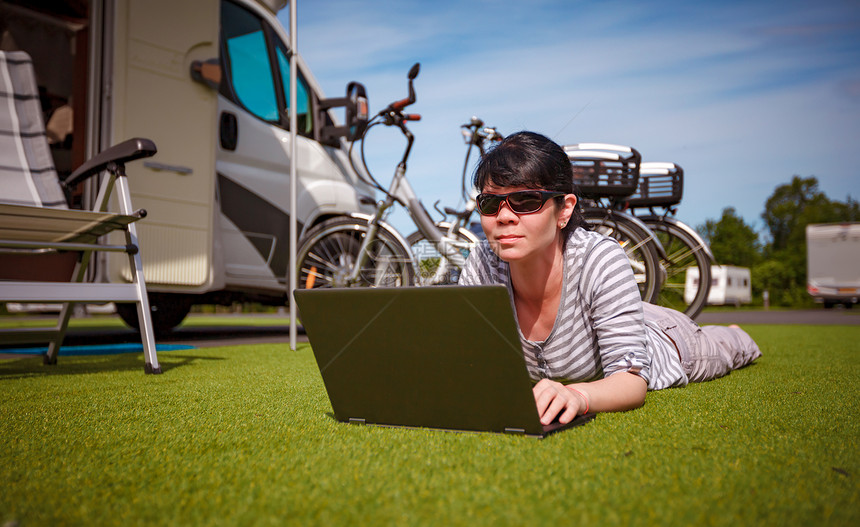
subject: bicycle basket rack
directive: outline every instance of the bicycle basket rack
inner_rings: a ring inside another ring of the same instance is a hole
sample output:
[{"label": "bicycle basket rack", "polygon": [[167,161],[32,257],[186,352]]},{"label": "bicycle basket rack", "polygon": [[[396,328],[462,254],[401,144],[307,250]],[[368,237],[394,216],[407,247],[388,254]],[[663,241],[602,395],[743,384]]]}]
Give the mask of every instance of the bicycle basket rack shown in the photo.
[{"label": "bicycle basket rack", "polygon": [[634,148],[618,145],[599,143],[580,143],[562,147],[573,165],[574,183],[580,196],[589,199],[598,199],[602,197],[622,197],[631,195],[636,191],[640,175],[641,155]]},{"label": "bicycle basket rack", "polygon": [[683,169],[674,163],[658,162],[641,163],[638,188],[634,194],[627,200],[630,207],[634,208],[641,207],[652,207],[656,206],[669,207],[680,203],[683,192]]}]

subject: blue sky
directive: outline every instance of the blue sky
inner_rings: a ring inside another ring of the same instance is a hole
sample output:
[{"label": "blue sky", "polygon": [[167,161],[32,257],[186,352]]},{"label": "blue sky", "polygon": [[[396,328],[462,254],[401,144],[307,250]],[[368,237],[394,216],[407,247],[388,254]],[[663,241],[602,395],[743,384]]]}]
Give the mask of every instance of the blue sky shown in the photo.
[{"label": "blue sky", "polygon": [[[760,232],[765,201],[777,185],[790,181],[793,174],[818,177],[821,189],[832,199],[860,198],[857,152],[860,140],[860,1],[604,1],[552,0],[396,1],[298,0],[298,49],[328,96],[341,96],[348,81],[358,80],[367,86],[372,113],[406,94],[406,73],[413,62],[421,62],[421,72],[415,84],[419,101],[409,109],[424,118],[410,127],[417,136],[407,176],[429,210],[437,199],[449,207],[460,204],[460,177],[465,150],[458,127],[475,114],[504,134],[524,129],[542,132],[562,144],[597,141],[630,145],[641,151],[644,161],[673,161],[685,169],[685,193],[677,217],[693,226],[719,217],[724,207],[733,207]],[[404,144],[398,133],[378,127],[367,140],[370,168],[381,182],[388,184]],[[400,212],[391,221],[405,236],[414,229]],[[288,27],[288,9],[279,16]]]}]

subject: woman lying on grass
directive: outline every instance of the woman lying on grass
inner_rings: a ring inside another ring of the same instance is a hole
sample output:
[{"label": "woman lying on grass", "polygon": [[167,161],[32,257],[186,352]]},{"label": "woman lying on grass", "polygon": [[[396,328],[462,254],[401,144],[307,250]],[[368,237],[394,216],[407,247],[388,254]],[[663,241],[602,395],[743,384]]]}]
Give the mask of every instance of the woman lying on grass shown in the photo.
[{"label": "woman lying on grass", "polygon": [[507,137],[481,159],[473,180],[480,193],[477,200],[486,241],[473,250],[459,281],[460,285],[505,284],[511,296],[528,370],[535,381],[534,394],[542,423],[549,424],[556,417],[564,424],[583,413],[627,410],[643,406],[646,391],[713,379],[752,362],[762,354],[753,340],[740,327],[699,326],[680,312],[642,302],[628,259],[615,239],[585,229],[574,191],[572,166],[562,148],[541,134],[522,132]]}]

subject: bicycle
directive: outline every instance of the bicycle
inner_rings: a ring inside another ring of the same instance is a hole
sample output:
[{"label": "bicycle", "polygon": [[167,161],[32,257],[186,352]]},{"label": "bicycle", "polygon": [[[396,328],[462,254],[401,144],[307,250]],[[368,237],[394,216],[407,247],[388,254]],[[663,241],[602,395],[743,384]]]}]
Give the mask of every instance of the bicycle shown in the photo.
[{"label": "bicycle", "polygon": [[[421,66],[416,63],[410,70],[408,76],[408,97],[391,103],[369,122],[361,135],[361,159],[365,169],[355,173],[368,175],[367,182],[383,193],[386,198],[377,203],[375,212],[371,215],[355,213],[326,220],[311,228],[304,237],[297,253],[299,287],[310,288],[319,287],[392,286],[407,286],[415,284],[417,277],[420,283],[442,283],[448,274],[448,265],[462,270],[466,260],[461,247],[463,238],[470,239],[463,229],[455,232],[456,236],[452,238],[440,230],[420,201],[406,178],[407,161],[415,138],[406,126],[406,122],[420,120],[420,115],[403,113],[403,109],[417,101],[413,83]],[[364,141],[371,129],[379,124],[399,128],[407,141],[402,158],[397,166],[389,188],[385,188],[375,180],[367,166],[364,154]],[[423,236],[431,243],[444,262],[431,273],[418,273],[410,245],[395,229],[384,221],[394,204],[402,205]]]},{"label": "bicycle", "polygon": [[626,198],[635,193],[639,182],[641,155],[635,148],[605,143],[580,143],[563,146],[573,166],[574,180],[580,200],[584,220],[591,229],[616,239],[625,251],[632,268],[643,301],[654,303],[658,300],[664,274],[659,261],[666,256],[660,241],[641,219],[624,212]]},{"label": "bicycle", "polygon": [[[665,276],[656,304],[685,312],[690,318],[695,318],[705,306],[711,286],[711,268],[714,258],[708,245],[693,229],[674,217],[676,210],[675,206],[680,203],[683,192],[683,168],[673,163],[649,162],[641,164],[637,191],[626,200],[627,206],[659,239],[665,251],[665,258],[661,259],[661,265]],[[698,269],[698,280],[688,280],[687,270],[694,267]],[[655,212],[654,207],[664,208],[662,213]],[[637,210],[648,210],[647,214],[637,214]]]},{"label": "bicycle", "polygon": [[[484,156],[486,143],[500,141],[502,137],[495,128],[485,126],[482,120],[473,116],[468,123],[460,126],[467,148],[461,179],[461,194],[465,205],[461,211],[447,207],[440,210],[437,201],[433,206],[445,219],[436,223],[436,227],[447,237],[456,240],[454,243],[465,257],[480,240],[479,236],[469,229],[471,217],[476,207],[475,197],[477,193],[467,182],[467,177],[470,157],[473,147],[477,149],[480,156]],[[439,253],[432,242],[419,230],[411,234],[407,239],[418,262],[418,271],[424,282],[434,284],[457,283],[457,272],[447,272],[443,266],[441,274],[438,267],[446,265],[446,261]]]}]

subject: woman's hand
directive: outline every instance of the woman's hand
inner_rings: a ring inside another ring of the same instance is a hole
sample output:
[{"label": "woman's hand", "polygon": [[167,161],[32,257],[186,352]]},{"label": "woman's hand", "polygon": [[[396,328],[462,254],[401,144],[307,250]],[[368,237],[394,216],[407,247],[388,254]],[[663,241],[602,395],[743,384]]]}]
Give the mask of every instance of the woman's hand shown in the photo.
[{"label": "woman's hand", "polygon": [[557,382],[547,379],[543,379],[534,386],[533,391],[541,423],[545,425],[550,424],[556,416],[559,416],[559,422],[566,425],[586,409],[588,405],[585,394],[576,392]]},{"label": "woman's hand", "polygon": [[628,372],[620,372],[603,379],[566,386],[548,379],[543,379],[534,386],[533,391],[540,419],[543,424],[550,424],[558,414],[560,423],[566,424],[576,416],[587,411],[593,413],[609,411],[623,411],[641,407],[644,403],[647,391],[647,384],[643,378]]}]

